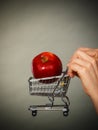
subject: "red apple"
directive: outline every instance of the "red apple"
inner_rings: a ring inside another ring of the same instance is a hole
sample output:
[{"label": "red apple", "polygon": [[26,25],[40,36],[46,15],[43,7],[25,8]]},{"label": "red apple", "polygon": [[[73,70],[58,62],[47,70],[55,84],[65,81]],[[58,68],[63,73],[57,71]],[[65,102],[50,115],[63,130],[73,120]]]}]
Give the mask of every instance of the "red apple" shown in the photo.
[{"label": "red apple", "polygon": [[33,58],[32,63],[32,73],[35,79],[36,78],[44,78],[53,76],[57,76],[61,74],[62,72],[62,63],[59,57],[56,55],[50,52],[43,52],[39,54]]}]

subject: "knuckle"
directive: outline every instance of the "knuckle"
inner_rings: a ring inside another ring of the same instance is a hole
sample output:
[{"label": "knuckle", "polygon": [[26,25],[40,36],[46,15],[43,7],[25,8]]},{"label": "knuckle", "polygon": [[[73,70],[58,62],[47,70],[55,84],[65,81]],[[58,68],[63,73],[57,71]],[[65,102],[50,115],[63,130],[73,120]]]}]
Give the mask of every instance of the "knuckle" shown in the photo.
[{"label": "knuckle", "polygon": [[79,47],[76,52],[78,54],[80,54],[81,50]]},{"label": "knuckle", "polygon": [[82,50],[83,48],[84,47],[79,47],[78,50]]},{"label": "knuckle", "polygon": [[94,59],[93,58],[91,62],[93,63],[91,64],[96,64],[96,60]]},{"label": "knuckle", "polygon": [[80,51],[81,49],[82,48],[78,48],[77,51]]},{"label": "knuckle", "polygon": [[84,49],[83,48],[83,47],[79,47],[78,50]]},{"label": "knuckle", "polygon": [[94,52],[96,53],[95,56],[97,59],[98,57],[98,51]]},{"label": "knuckle", "polygon": [[81,69],[82,74],[86,74],[87,73],[87,69],[85,67]]},{"label": "knuckle", "polygon": [[87,68],[90,69],[92,67],[92,63],[88,62],[87,64]]},{"label": "knuckle", "polygon": [[97,64],[97,61],[94,57],[91,61],[91,62],[93,66]]}]

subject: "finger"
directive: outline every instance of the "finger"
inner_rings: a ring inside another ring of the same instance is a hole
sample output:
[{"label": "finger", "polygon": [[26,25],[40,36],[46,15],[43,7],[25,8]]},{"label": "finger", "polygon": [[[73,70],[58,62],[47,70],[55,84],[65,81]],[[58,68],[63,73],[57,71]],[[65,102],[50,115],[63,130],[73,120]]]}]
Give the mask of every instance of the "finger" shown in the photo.
[{"label": "finger", "polygon": [[88,51],[92,49],[92,48],[80,47],[82,48],[77,49],[83,51]]},{"label": "finger", "polygon": [[[75,63],[74,63],[70,65],[70,69],[74,72],[77,73],[81,80],[84,81],[84,78],[85,80],[87,76],[88,77],[90,78],[91,81],[91,77],[94,79],[96,78],[96,75],[94,71],[93,67],[89,70],[90,69],[86,66],[83,66],[79,64]],[[90,75],[90,76],[89,76],[89,75]]]},{"label": "finger", "polygon": [[[98,69],[98,49],[84,48],[79,48],[73,55],[70,60],[69,63],[72,61],[74,60],[72,59],[77,59],[75,58],[80,59],[86,60],[91,63],[92,63],[93,67],[94,66],[96,72]],[[69,66],[69,70],[70,74],[73,74],[72,70],[71,70]],[[95,59],[92,58],[94,57]],[[97,58],[95,58],[95,57],[96,57]],[[97,74],[98,76],[98,73]]]},{"label": "finger", "polygon": [[[82,68],[86,68],[87,69],[88,67],[88,70],[90,65],[88,64],[91,64],[87,61],[79,58],[75,58],[68,64],[69,68],[68,73],[71,77],[73,77],[78,74],[72,70],[71,67],[74,63],[75,64],[81,66]],[[91,67],[93,68],[92,65]],[[93,69],[93,71],[94,71],[94,70]]]},{"label": "finger", "polygon": [[77,73],[79,76],[79,77],[83,76],[81,74],[81,70],[83,70],[83,67],[75,63],[74,63],[69,66],[72,71],[73,72]]},{"label": "finger", "polygon": [[73,65],[72,63],[70,67],[71,69],[72,70],[78,74],[80,79],[81,79],[83,86],[84,89],[87,94],[89,95],[93,94],[91,93],[97,90],[94,90],[97,88],[95,87],[94,89],[94,86],[97,86],[98,84],[97,78],[94,73],[93,70],[90,70],[90,71],[86,68],[79,65],[75,63],[73,63]]},{"label": "finger", "polygon": [[72,79],[75,75],[74,71],[72,71],[72,68],[71,70],[69,65],[67,65],[68,69],[67,75],[68,74]]},{"label": "finger", "polygon": [[85,52],[90,56],[94,56],[92,57],[98,58],[98,49],[86,48],[80,48],[78,49]]},{"label": "finger", "polygon": [[77,63],[83,66],[86,65],[89,69],[93,66],[95,72],[97,77],[98,77],[98,72],[97,74],[98,70],[98,58],[97,60],[94,58],[88,55],[82,51],[79,51],[77,52],[78,58],[73,58],[71,62],[69,63],[73,62]]},{"label": "finger", "polygon": [[80,56],[78,54],[81,52],[85,52],[86,53],[90,56],[97,58],[98,58],[98,49],[86,48],[80,48],[76,50],[76,51],[70,59],[71,60],[74,58],[78,58]]},{"label": "finger", "polygon": [[88,52],[89,48],[80,48],[76,50],[72,57],[71,57],[69,62],[75,58],[79,58],[79,53],[82,51],[86,52],[87,50]]},{"label": "finger", "polygon": [[94,57],[94,58],[98,59],[98,51],[97,50],[93,50],[91,51],[87,51],[86,53],[90,56]]},{"label": "finger", "polygon": [[90,62],[92,59],[93,58],[86,53],[80,50],[78,50],[75,54],[71,60],[78,58],[85,60]]},{"label": "finger", "polygon": [[[92,66],[93,66],[96,76],[98,77],[98,58],[96,58],[94,57],[92,57],[83,52],[79,52],[78,54],[80,58],[81,59],[85,60],[86,63],[85,64],[89,69],[89,71]],[[94,56],[96,55],[96,56],[97,57],[97,56],[96,53],[94,52],[95,55]],[[92,54],[93,54],[93,53],[92,53]]]},{"label": "finger", "polygon": [[72,64],[74,63],[86,68],[87,67],[88,67],[90,63],[86,60],[84,60],[79,58],[75,58],[75,60],[74,58],[72,62],[69,63]]}]

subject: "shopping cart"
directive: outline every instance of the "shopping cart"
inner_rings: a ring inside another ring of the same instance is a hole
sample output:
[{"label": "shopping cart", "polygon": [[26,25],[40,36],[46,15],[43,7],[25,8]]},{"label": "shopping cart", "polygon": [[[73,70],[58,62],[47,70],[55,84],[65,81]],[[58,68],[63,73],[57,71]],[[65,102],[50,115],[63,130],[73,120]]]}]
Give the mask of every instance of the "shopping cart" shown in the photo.
[{"label": "shopping cart", "polygon": [[[30,77],[28,81],[29,83],[29,91],[30,95],[42,96],[46,96],[49,100],[49,103],[48,103],[44,105],[31,105],[29,108],[29,109],[32,113],[32,116],[36,116],[37,115],[37,111],[43,111],[47,110],[48,112],[48,110],[53,111],[58,111],[62,110],[63,111],[63,115],[66,116],[68,115],[70,102],[69,99],[66,94],[67,94],[68,87],[70,82],[70,78],[67,74],[67,70],[68,70],[67,68],[65,72],[64,70],[61,74],[62,75],[57,76],[49,77],[44,78],[36,79],[32,77]],[[62,104],[54,104],[55,98],[56,97],[60,97],[61,99]]]}]

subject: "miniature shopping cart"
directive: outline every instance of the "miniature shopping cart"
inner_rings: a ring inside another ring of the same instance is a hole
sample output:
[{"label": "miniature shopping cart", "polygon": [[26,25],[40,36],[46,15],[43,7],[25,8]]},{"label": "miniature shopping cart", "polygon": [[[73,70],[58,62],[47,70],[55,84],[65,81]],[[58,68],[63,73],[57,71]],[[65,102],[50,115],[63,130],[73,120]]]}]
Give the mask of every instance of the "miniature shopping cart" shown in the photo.
[{"label": "miniature shopping cart", "polygon": [[[69,99],[66,94],[67,92],[70,81],[70,77],[67,74],[67,68],[66,71],[62,72],[61,75],[57,76],[49,77],[44,78],[36,79],[32,77],[30,77],[28,81],[29,83],[29,89],[30,95],[41,96],[45,96],[49,99],[49,103],[48,103],[44,105],[31,105],[29,108],[29,109],[32,113],[32,116],[36,116],[37,115],[37,111],[61,111],[61,110],[63,111],[63,115],[66,116],[68,115],[70,102]],[[55,104],[55,98],[57,97],[61,98],[61,100],[62,104]]]}]

